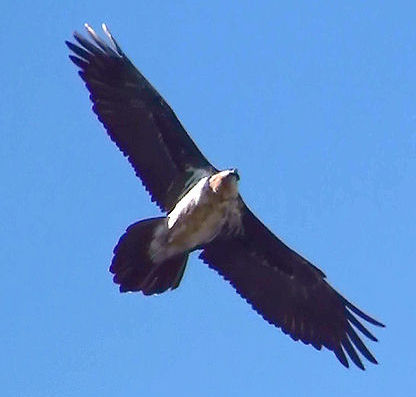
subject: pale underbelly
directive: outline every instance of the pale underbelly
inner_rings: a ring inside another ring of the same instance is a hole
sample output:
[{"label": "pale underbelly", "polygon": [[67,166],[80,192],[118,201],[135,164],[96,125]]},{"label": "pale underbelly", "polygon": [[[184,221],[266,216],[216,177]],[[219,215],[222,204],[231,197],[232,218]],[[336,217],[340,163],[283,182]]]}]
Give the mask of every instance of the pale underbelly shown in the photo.
[{"label": "pale underbelly", "polygon": [[227,207],[226,202],[216,206],[207,203],[207,204],[193,208],[189,213],[183,215],[168,232],[168,245],[183,250],[190,250],[196,247],[210,242],[222,229],[226,220]]},{"label": "pale underbelly", "polygon": [[217,203],[206,203],[196,206],[180,216],[171,228],[168,228],[168,221],[162,229],[156,231],[153,242],[151,244],[151,256],[154,262],[161,262],[178,254],[191,251],[210,242],[222,231],[225,224],[230,221],[229,214],[233,213],[229,207],[235,205],[232,201]]}]

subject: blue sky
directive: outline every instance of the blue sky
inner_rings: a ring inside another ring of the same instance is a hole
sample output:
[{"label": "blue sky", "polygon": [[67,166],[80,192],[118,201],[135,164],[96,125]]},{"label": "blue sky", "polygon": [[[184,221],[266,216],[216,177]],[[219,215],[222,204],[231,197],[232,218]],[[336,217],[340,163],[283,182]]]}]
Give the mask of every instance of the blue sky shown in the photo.
[{"label": "blue sky", "polygon": [[[416,105],[416,38],[414,2],[347,2],[339,6],[325,2],[247,2],[141,1],[92,1],[65,5],[57,1],[1,3],[2,64],[0,106],[0,174],[2,180],[0,238],[3,281],[0,291],[0,382],[3,396],[228,395],[409,395],[416,371],[413,340],[416,323],[415,299]],[[295,342],[262,320],[221,278],[193,255],[181,286],[175,291],[155,297],[119,294],[108,272],[113,247],[129,223],[158,214],[131,168],[107,136],[91,110],[88,95],[68,57],[64,43],[75,29],[82,30],[85,21],[97,29],[105,21],[125,51],[168,101],[203,152],[219,168],[237,166],[241,176],[240,190],[249,206],[278,236],[325,271],[331,284],[361,308],[387,324],[387,328],[374,330],[381,342],[369,345],[381,364],[363,371],[343,368],[330,352],[320,352]]]}]

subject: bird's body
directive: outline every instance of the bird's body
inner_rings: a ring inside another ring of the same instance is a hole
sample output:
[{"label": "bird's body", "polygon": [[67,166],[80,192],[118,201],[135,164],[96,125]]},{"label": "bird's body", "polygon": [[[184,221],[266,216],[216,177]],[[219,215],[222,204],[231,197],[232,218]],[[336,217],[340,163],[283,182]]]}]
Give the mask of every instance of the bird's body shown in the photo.
[{"label": "bird's body", "polygon": [[159,263],[179,253],[192,251],[201,246],[208,244],[221,232],[229,233],[240,227],[241,223],[237,183],[238,176],[234,170],[225,170],[208,177],[204,177],[191,188],[167,216],[166,224],[157,229],[150,247],[150,256],[155,263]]},{"label": "bird's body", "polygon": [[379,326],[383,325],[360,310],[331,287],[322,271],[284,244],[251,212],[239,194],[237,186],[238,174],[234,169],[219,171],[203,155],[189,136],[170,107],[126,56],[103,24],[108,43],[104,41],[86,24],[90,41],[77,33],[73,34],[78,44],[66,42],[73,54],[69,57],[80,69],[79,73],[90,93],[94,111],[112,139],[127,158],[146,188],[165,216],[139,221],[129,226],[114,249],[114,254],[110,269],[121,292],[140,291],[147,296],[178,287],[184,273],[189,253],[201,249],[200,258],[230,282],[239,294],[266,320],[297,340],[313,345],[317,349],[324,347],[332,351],[344,366],[349,366],[348,357],[360,368],[364,369],[359,352],[372,363],[378,363],[359,337],[360,333],[373,341],[377,340],[361,321]]}]

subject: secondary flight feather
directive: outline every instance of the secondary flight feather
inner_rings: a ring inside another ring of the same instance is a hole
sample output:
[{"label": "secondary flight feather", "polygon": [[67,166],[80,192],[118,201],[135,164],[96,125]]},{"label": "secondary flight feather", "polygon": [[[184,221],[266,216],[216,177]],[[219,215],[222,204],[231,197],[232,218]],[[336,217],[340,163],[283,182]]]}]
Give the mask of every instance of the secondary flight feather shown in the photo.
[{"label": "secondary flight feather", "polygon": [[360,355],[376,365],[377,361],[361,339],[359,333],[373,341],[378,339],[365,327],[364,322],[383,327],[384,325],[363,312],[343,297],[329,285],[323,272],[283,243],[249,210],[238,192],[239,173],[236,169],[218,170],[206,159],[187,133],[171,108],[126,56],[104,24],[105,40],[99,37],[91,27],[85,25],[90,39],[74,32],[75,43],[66,42],[72,53],[69,58],[79,67],[79,73],[90,93],[93,109],[110,137],[127,158],[155,202],[166,215],[141,221],[129,226],[115,248],[110,270],[114,275],[113,281],[120,286],[120,292],[141,291],[147,296],[178,287],[184,272],[189,253],[201,249],[200,258],[224,277],[249,304],[266,320],[292,337],[318,349],[325,347],[333,352],[344,366],[349,367],[349,359],[360,368],[365,369]]}]

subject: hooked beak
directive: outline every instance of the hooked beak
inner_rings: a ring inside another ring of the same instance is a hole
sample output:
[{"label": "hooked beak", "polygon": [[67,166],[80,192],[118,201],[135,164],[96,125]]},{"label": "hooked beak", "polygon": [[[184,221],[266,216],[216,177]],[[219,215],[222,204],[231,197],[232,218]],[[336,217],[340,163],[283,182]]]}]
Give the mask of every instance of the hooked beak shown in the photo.
[{"label": "hooked beak", "polygon": [[239,177],[238,169],[236,168],[234,168],[232,169],[230,174],[234,176],[238,182],[240,179],[240,175]]}]

